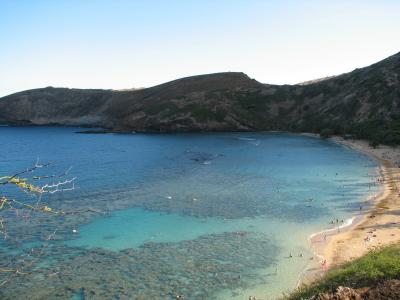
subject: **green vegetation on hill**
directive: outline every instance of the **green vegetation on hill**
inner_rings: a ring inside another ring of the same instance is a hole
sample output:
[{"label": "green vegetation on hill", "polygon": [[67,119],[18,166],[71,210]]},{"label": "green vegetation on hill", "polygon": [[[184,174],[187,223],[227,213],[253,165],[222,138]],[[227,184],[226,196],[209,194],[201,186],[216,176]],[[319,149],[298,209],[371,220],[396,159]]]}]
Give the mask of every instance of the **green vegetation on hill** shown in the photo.
[{"label": "green vegetation on hill", "polygon": [[369,287],[385,280],[400,279],[400,245],[394,245],[372,251],[365,255],[340,267],[329,270],[325,276],[319,281],[311,285],[300,288],[286,298],[288,300],[296,300],[307,299],[319,293],[333,292],[340,286],[355,288]]},{"label": "green vegetation on hill", "polygon": [[341,135],[350,134],[354,136],[354,138],[361,139],[365,139],[370,141],[371,145],[377,145],[382,144],[395,146],[396,145],[400,145],[400,115],[392,115],[390,121],[384,121],[379,119],[369,120],[358,123],[350,122],[341,124],[334,122],[328,122],[321,120],[318,123],[318,118],[314,121],[316,125],[308,127],[308,129],[314,129],[313,133],[318,133],[327,138],[326,133]]}]

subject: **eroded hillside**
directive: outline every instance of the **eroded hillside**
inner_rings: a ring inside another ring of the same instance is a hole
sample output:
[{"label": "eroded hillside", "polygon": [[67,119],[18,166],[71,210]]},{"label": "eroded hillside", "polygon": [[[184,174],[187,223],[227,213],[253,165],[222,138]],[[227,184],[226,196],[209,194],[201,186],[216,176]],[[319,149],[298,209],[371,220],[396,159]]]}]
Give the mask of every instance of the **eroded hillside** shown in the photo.
[{"label": "eroded hillside", "polygon": [[31,125],[74,125],[106,128],[118,131],[166,132],[173,131],[246,131],[279,130],[317,132],[328,128],[338,134],[350,133],[357,136],[388,143],[400,143],[400,52],[384,60],[365,68],[357,69],[349,73],[304,85],[274,85],[262,84],[242,73],[230,72],[187,77],[149,88],[125,91],[68,89],[51,87],[26,91],[0,98],[0,122],[4,124]]}]

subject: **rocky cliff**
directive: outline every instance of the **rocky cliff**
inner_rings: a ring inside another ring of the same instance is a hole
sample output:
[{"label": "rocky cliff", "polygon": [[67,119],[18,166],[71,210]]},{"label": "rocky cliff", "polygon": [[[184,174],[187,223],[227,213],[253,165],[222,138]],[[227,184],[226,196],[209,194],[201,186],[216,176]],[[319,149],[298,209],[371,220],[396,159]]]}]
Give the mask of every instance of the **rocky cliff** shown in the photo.
[{"label": "rocky cliff", "polygon": [[339,287],[333,292],[321,293],[313,296],[308,299],[311,300],[368,300],[366,299],[376,300],[400,299],[400,280],[388,280],[379,283],[371,287],[367,287],[355,289],[346,287]]}]

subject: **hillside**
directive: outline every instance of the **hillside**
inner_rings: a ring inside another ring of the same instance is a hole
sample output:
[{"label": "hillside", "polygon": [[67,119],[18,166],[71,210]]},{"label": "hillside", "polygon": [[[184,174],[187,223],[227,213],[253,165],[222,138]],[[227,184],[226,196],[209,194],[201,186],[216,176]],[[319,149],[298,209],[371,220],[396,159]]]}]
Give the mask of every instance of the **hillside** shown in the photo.
[{"label": "hillside", "polygon": [[283,298],[287,300],[301,300],[305,299],[316,300],[323,300],[372,299],[376,300],[391,299],[399,299],[400,295],[400,244],[393,245],[376,249],[357,259],[353,260],[335,268],[330,269],[321,279],[307,286],[303,286],[299,288],[291,294]]},{"label": "hillside", "polygon": [[19,125],[44,125],[51,124],[102,127],[117,131],[167,132],[174,131],[248,131],[277,130],[319,132],[323,129],[330,128],[337,134],[350,133],[362,138],[367,138],[387,143],[400,143],[400,52],[373,65],[331,78],[302,85],[273,85],[263,84],[242,73],[230,72],[187,77],[149,88],[134,90],[117,91],[109,90],[84,90],[49,87],[21,92],[0,98],[0,123]]}]

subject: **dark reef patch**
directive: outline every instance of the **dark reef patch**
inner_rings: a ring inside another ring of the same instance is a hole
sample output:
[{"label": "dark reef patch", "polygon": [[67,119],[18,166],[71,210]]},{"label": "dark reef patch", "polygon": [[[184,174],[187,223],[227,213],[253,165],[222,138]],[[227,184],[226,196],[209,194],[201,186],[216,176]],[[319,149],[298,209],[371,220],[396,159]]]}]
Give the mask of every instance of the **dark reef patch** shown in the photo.
[{"label": "dark reef patch", "polygon": [[[218,292],[226,289],[233,290],[248,287],[258,282],[263,282],[267,279],[256,272],[274,264],[279,248],[265,236],[259,234],[240,232],[206,235],[193,240],[184,241],[176,243],[147,243],[137,249],[130,248],[117,252],[100,249],[87,250],[80,248],[73,248],[56,245],[47,249],[45,259],[52,262],[48,265],[44,264],[33,273],[28,275],[16,276],[0,290],[0,298],[5,299],[19,299],[28,297],[35,299],[69,299],[75,295],[80,295],[87,299],[151,299],[175,299],[176,295],[184,295],[186,299],[213,299]],[[9,261],[10,257],[2,255],[0,259]],[[4,280],[4,274],[0,274],[0,280]],[[25,254],[29,256],[29,251]]]}]

